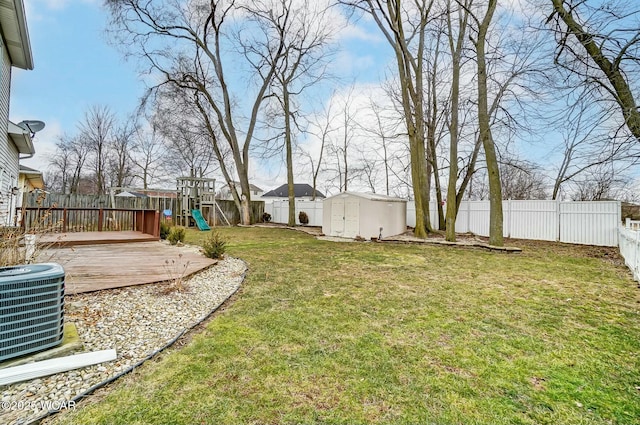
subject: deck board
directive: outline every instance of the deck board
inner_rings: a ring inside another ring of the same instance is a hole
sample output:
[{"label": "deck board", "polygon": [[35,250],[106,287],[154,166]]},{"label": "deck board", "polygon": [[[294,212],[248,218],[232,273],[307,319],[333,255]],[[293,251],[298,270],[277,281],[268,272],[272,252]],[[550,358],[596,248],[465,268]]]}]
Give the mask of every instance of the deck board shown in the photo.
[{"label": "deck board", "polygon": [[64,266],[66,277],[66,294],[73,294],[120,287],[165,281],[182,275],[186,276],[208,267],[216,262],[195,251],[191,248],[172,246],[162,242],[148,242],[122,243],[91,245],[83,245],[68,247],[52,247],[42,250],[38,256],[37,262],[55,262]]}]

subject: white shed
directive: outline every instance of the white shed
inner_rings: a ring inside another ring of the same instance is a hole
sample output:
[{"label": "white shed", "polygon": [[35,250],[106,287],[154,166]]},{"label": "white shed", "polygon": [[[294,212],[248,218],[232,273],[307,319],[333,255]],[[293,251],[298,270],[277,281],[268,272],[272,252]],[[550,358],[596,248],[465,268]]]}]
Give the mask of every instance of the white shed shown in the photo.
[{"label": "white shed", "polygon": [[401,234],[406,231],[406,200],[389,196],[367,193],[344,192],[328,198],[323,201],[323,221],[322,230],[325,235],[352,238],[360,236],[366,239],[379,236],[386,237]]}]

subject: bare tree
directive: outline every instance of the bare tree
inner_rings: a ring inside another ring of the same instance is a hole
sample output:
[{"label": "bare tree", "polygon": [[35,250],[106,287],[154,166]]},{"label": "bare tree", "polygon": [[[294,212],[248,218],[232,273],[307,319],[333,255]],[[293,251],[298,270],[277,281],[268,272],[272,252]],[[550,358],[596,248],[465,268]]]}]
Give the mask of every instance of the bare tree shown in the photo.
[{"label": "bare tree", "polygon": [[553,12],[546,22],[554,24],[558,48],[556,54],[556,62],[594,88],[617,104],[627,127],[636,140],[640,142],[640,111],[634,96],[631,81],[638,76],[638,65],[640,61],[640,31],[637,18],[640,13],[637,2],[604,1],[594,2],[583,0],[550,0],[553,7]]},{"label": "bare tree", "polygon": [[361,150],[362,161],[366,162],[371,161],[365,166],[369,171],[369,179],[371,184],[373,180],[372,175],[379,170],[378,164],[381,164],[384,174],[384,191],[386,195],[391,195],[390,185],[393,176],[394,160],[397,159],[395,154],[397,150],[398,140],[402,134],[400,128],[402,124],[397,121],[395,110],[391,110],[383,105],[379,100],[370,97],[369,101],[371,117],[375,123],[375,126],[359,124],[361,130],[373,138],[371,142],[366,145],[367,149]]},{"label": "bare tree", "polygon": [[431,228],[429,216],[429,174],[427,170],[424,120],[424,48],[434,0],[418,0],[404,5],[400,0],[389,0],[385,3],[375,0],[346,0],[341,2],[365,12],[372,17],[394,51],[397,64],[404,117],[408,133],[410,151],[412,184],[416,207],[416,219],[415,236],[424,237]]},{"label": "bare tree", "polygon": [[57,176],[58,181],[54,180],[52,187],[64,193],[78,193],[80,183],[83,176],[84,167],[89,155],[89,148],[84,139],[77,136],[62,135],[56,144],[56,150],[49,163],[49,169],[53,175]]},{"label": "bare tree", "polygon": [[521,200],[536,199],[547,199],[547,184],[543,173],[539,167],[531,162],[523,161],[513,158],[502,158],[500,168],[500,172],[502,184],[502,191],[503,199]]},{"label": "bare tree", "polygon": [[[153,115],[151,120],[152,132],[147,137],[152,136],[144,145],[149,153],[153,153],[153,145],[156,141],[162,143],[162,147],[155,148],[158,156],[163,151],[165,166],[160,168],[165,175],[174,177],[183,176],[205,177],[217,169],[218,158],[214,150],[214,146],[201,115],[192,100],[181,91],[171,86],[167,85],[160,88],[156,94]],[[225,145],[220,145],[221,157],[228,167],[233,167],[232,161],[228,160],[228,150]]]},{"label": "bare tree", "polygon": [[68,190],[70,190],[70,181],[72,178],[71,173],[74,166],[73,162],[72,153],[70,147],[65,141],[68,140],[68,136],[62,134],[56,144],[56,149],[54,154],[49,160],[46,182],[48,190],[57,191],[63,193]]},{"label": "bare tree", "polygon": [[90,154],[89,162],[92,170],[96,193],[101,194],[107,193],[107,174],[110,150],[113,142],[116,121],[113,113],[107,106],[101,105],[94,105],[85,112],[84,120],[79,125],[79,136],[82,140],[84,145],[88,147]]},{"label": "bare tree", "polygon": [[356,177],[351,163],[354,145],[357,141],[357,137],[359,128],[356,117],[360,109],[355,104],[355,97],[354,95],[355,85],[351,85],[344,94],[333,96],[330,101],[335,104],[330,107],[330,111],[336,111],[330,115],[332,116],[329,126],[333,135],[327,139],[331,142],[327,147],[329,156],[325,162],[326,166],[325,171],[329,174],[328,179],[339,192],[347,191],[350,183],[354,181]]},{"label": "bare tree", "polygon": [[613,164],[609,163],[590,169],[582,178],[573,180],[570,196],[573,201],[593,201],[617,199],[621,191],[620,189],[626,185],[627,181],[615,168]]},{"label": "bare tree", "polygon": [[[297,108],[294,103],[296,97],[321,80],[325,74],[326,63],[329,55],[328,47],[332,34],[336,29],[331,24],[327,6],[320,1],[300,4],[290,0],[281,0],[269,7],[259,8],[270,13],[260,16],[265,22],[269,22],[277,32],[286,39],[282,56],[273,58],[278,61],[274,78],[273,92],[281,107],[281,114],[284,125],[283,133],[287,170],[288,199],[289,203],[288,226],[295,226],[296,220],[294,181],[293,148],[295,141],[294,128],[296,124]],[[275,18],[281,15],[291,15],[290,19]]]},{"label": "bare tree", "polygon": [[353,109],[353,85],[349,91],[348,95],[344,101],[341,110],[341,124],[342,136],[339,144],[336,144],[336,152],[342,154],[342,172],[339,173],[344,177],[340,180],[344,183],[341,187],[341,191],[348,191],[348,184],[350,179],[349,170],[349,157],[348,150],[355,136],[357,125],[354,117],[356,112]]},{"label": "bare tree", "polygon": [[489,112],[488,99],[487,66],[485,50],[487,34],[497,5],[497,0],[488,0],[486,11],[481,19],[473,16],[477,24],[477,33],[474,42],[476,50],[478,97],[478,127],[485,153],[490,195],[490,211],[489,244],[496,246],[503,246],[503,226],[502,195],[499,165],[494,141],[491,129],[491,120]]},{"label": "bare tree", "polygon": [[[472,0],[465,0],[457,10],[457,18],[455,28],[452,22],[451,17],[452,13],[456,13],[451,9],[452,2],[448,0],[447,5],[447,18],[448,40],[452,64],[451,98],[450,103],[449,136],[450,141],[449,146],[449,176],[447,192],[451,202],[447,202],[446,221],[446,241],[456,241],[456,231],[455,224],[457,216],[457,203],[454,198],[456,191],[458,176],[458,153],[459,119],[460,81],[460,76],[462,68],[463,50],[466,37],[467,25],[469,14],[469,7]],[[457,31],[457,36],[454,32],[454,27]]]},{"label": "bare tree", "polygon": [[[317,158],[309,151],[302,150],[302,155],[306,157],[310,164],[312,172],[312,188],[313,186],[312,200],[316,200],[316,193],[318,178],[323,166],[323,159],[326,148],[330,142],[331,135],[336,129],[331,126],[332,122],[332,103],[328,102],[321,113],[317,114],[316,119],[311,122],[309,132],[311,134],[320,141],[319,151],[317,157]],[[333,95],[329,98],[333,99]]]},{"label": "bare tree", "polygon": [[134,175],[141,183],[143,188],[147,189],[159,179],[164,173],[166,168],[164,162],[168,159],[167,150],[159,133],[157,125],[152,122],[150,129],[145,129],[138,126],[135,136],[135,143],[132,150],[131,158],[134,165]]},{"label": "bare tree", "polygon": [[555,173],[552,194],[552,199],[558,198],[564,186],[574,180],[580,180],[584,174],[595,168],[611,163],[617,162],[622,163],[627,162],[635,156],[628,151],[629,145],[618,139],[606,126],[606,122],[610,120],[613,110],[606,111],[602,114],[594,113],[591,102],[588,97],[581,96],[579,92],[575,101],[567,106],[559,118],[562,123],[560,130],[563,139],[561,147],[561,160]]},{"label": "bare tree", "polygon": [[134,163],[131,156],[134,145],[134,136],[137,131],[137,127],[134,120],[131,118],[113,130],[113,140],[111,144],[111,151],[108,157],[109,180],[111,187],[123,187],[130,186],[134,179]]},{"label": "bare tree", "polygon": [[[285,46],[285,34],[279,33],[261,17],[270,15],[280,23],[286,22],[291,16],[272,12],[269,2],[257,2],[250,6],[232,1],[211,2],[195,0],[186,3],[151,0],[107,0],[112,18],[112,33],[122,41],[128,53],[137,55],[148,67],[149,71],[161,76],[160,86],[169,85],[181,92],[184,98],[190,97],[198,112],[211,141],[223,175],[230,188],[235,179],[233,173],[237,173],[241,192],[231,191],[243,225],[251,222],[250,208],[249,164],[250,148],[263,102],[272,83]],[[228,147],[232,161],[233,169],[229,167],[223,154],[223,145]],[[230,73],[245,73],[247,81],[231,77]]]}]

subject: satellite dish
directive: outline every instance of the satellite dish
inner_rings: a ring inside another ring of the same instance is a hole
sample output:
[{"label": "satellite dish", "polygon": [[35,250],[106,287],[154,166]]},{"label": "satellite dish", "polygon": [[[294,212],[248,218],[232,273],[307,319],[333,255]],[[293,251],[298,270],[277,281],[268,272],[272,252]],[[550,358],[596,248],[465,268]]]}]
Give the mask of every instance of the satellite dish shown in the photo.
[{"label": "satellite dish", "polygon": [[45,124],[43,121],[35,120],[25,120],[17,124],[20,127],[25,130],[31,132],[32,136],[37,132],[41,131],[45,126]]}]

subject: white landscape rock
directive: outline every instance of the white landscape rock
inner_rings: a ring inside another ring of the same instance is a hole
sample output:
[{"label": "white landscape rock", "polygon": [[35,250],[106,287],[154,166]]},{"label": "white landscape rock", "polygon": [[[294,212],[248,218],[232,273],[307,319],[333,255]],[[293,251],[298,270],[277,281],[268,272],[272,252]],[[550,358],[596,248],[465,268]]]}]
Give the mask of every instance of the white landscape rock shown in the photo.
[{"label": "white landscape rock", "polygon": [[0,387],[0,397],[2,404],[0,411],[0,423],[20,425],[29,423],[45,414],[50,406],[66,408],[69,402],[94,386],[125,371],[161,349],[184,331],[190,329],[204,319],[240,287],[247,266],[241,260],[227,257],[211,267],[194,275],[183,282],[184,291],[167,291],[168,284],[154,284],[107,290],[91,293],[66,296],[65,320],[75,323],[85,352],[117,348],[117,360],[29,381]]}]

